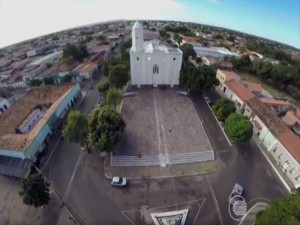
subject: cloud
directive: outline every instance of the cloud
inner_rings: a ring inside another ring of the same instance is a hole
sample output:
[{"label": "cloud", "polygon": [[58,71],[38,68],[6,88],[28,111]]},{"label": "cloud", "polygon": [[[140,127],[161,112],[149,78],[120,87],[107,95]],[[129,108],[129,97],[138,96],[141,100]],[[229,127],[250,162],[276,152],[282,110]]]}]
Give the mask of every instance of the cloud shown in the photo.
[{"label": "cloud", "polygon": [[186,7],[178,1],[172,0],[121,0],[25,0],[13,0],[5,1],[0,0],[0,47],[27,39],[68,28],[94,23],[118,19],[165,19],[170,20],[179,19],[179,15],[186,15]]}]

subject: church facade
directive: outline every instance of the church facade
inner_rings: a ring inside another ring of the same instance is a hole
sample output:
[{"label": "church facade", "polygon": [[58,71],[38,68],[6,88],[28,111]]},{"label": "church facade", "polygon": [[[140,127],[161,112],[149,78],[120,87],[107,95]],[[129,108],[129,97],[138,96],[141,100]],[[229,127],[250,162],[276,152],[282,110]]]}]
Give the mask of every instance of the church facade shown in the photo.
[{"label": "church facade", "polygon": [[157,87],[159,85],[169,85],[172,87],[179,84],[179,78],[182,61],[182,53],[181,49],[168,47],[159,43],[159,40],[153,40],[149,42],[144,42],[143,32],[143,28],[141,24],[137,21],[134,25],[132,29],[132,46],[130,50],[130,60],[131,80],[131,84],[139,87],[142,85],[153,85],[153,87]]}]

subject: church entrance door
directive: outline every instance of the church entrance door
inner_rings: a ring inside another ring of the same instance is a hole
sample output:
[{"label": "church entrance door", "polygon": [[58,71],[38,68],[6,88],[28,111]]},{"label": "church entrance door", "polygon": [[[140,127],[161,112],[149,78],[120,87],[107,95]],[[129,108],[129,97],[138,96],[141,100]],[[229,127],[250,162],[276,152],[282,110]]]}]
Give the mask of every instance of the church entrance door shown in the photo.
[{"label": "church entrance door", "polygon": [[158,81],[159,67],[155,64],[153,67],[153,73],[152,77],[153,87],[157,87],[158,85]]}]

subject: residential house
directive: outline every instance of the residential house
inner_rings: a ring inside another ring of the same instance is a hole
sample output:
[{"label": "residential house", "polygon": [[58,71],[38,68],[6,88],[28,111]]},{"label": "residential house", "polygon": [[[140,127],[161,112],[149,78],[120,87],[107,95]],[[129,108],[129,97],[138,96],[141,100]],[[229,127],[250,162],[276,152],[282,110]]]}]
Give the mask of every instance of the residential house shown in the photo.
[{"label": "residential house", "polygon": [[67,84],[69,85],[53,85],[35,88],[32,88],[26,95],[16,102],[0,116],[0,174],[16,177],[26,177],[30,172],[32,164],[37,161],[41,152],[43,152],[46,147],[50,143],[51,137],[54,133],[74,104],[81,95],[79,84],[73,85]]},{"label": "residential house", "polygon": [[285,115],[282,118],[283,122],[293,131],[298,135],[300,136],[300,120],[296,115],[294,111],[290,110],[288,111],[287,111]]},{"label": "residential house", "polygon": [[278,168],[282,170],[286,174],[286,178],[290,180],[294,188],[296,189],[300,187],[300,140],[284,123],[276,114],[272,109],[263,103],[257,98],[252,98],[246,101],[246,106],[245,110],[243,114],[248,117],[253,124],[253,132],[258,138],[260,142],[267,150],[272,155],[273,159],[277,162]]},{"label": "residential house", "polygon": [[77,75],[82,79],[92,79],[94,75],[98,70],[98,66],[97,62],[84,62],[82,63],[74,69],[73,73]]},{"label": "residential house", "polygon": [[8,100],[7,99],[0,96],[0,115],[4,113],[4,111],[6,111],[10,106],[10,104]]},{"label": "residential house", "polygon": [[37,66],[30,67],[25,70],[23,75],[22,75],[24,83],[25,82],[29,82],[33,79],[41,79],[48,74],[47,71],[47,66],[45,65],[35,65]]},{"label": "residential house", "polygon": [[219,61],[215,58],[210,56],[203,56],[202,59],[204,64],[210,66],[215,66],[218,62]]}]

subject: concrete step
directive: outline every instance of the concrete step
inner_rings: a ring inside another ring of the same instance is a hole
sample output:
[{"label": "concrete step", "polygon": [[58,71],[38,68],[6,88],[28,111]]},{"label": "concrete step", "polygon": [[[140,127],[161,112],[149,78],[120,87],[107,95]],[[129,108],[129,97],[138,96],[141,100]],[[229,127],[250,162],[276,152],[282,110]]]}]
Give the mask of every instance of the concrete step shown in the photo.
[{"label": "concrete step", "polygon": [[187,153],[183,153],[169,154],[167,160],[168,164],[180,164],[196,162],[200,162],[214,160],[214,152],[212,151],[206,151],[204,152],[199,152]]},{"label": "concrete step", "polygon": [[162,157],[159,157],[159,155],[145,155],[145,156],[138,157],[140,156],[112,156],[111,159],[111,166],[151,166],[160,165],[161,163]]}]

